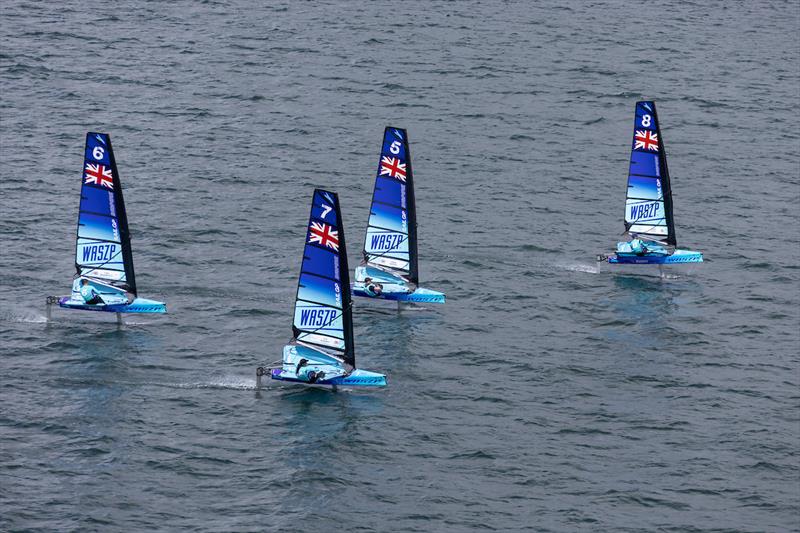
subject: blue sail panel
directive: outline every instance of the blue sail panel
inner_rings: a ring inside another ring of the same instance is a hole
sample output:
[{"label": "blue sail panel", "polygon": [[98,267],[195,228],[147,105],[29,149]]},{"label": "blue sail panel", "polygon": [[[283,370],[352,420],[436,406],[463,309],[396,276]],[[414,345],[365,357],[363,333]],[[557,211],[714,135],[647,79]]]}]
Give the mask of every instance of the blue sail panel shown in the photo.
[{"label": "blue sail panel", "polygon": [[304,251],[304,254],[301,271],[304,274],[311,274],[332,279],[338,281],[340,280],[340,274],[339,255],[332,250],[311,246],[307,246]]},{"label": "blue sail panel", "polygon": [[128,227],[121,187],[109,135],[89,132],[86,137],[85,154],[81,176],[82,180],[77,232],[75,261],[78,275],[95,279],[101,282],[110,282],[112,286],[124,291],[136,293],[132,256]]},{"label": "blue sail panel", "polygon": [[639,176],[660,177],[659,159],[657,154],[652,154],[634,151],[631,156],[629,171],[629,176]]},{"label": "blue sail panel", "polygon": [[407,212],[403,209],[383,204],[374,203],[370,214],[369,227],[378,229],[389,230],[408,235],[408,229]]},{"label": "blue sail panel", "polygon": [[641,101],[636,103],[634,125],[634,133],[632,141],[624,222],[627,232],[645,238],[649,237],[671,244],[675,244],[674,226],[672,222],[672,201],[665,155],[654,101]]},{"label": "blue sail panel", "polygon": [[300,276],[299,288],[296,299],[308,302],[315,302],[325,306],[333,307],[342,310],[341,286],[340,282],[320,277],[303,272]]},{"label": "blue sail panel", "polygon": [[407,135],[405,129],[386,127],[384,134],[363,251],[366,265],[388,271],[416,284],[418,280],[417,268],[416,219],[413,185],[413,177]]},{"label": "blue sail panel", "polygon": [[116,218],[116,206],[113,191],[92,187],[84,187],[81,192],[80,211],[95,214],[108,216]]},{"label": "blue sail panel", "polygon": [[628,183],[628,198],[636,200],[663,200],[663,195],[660,180],[657,178],[638,176],[630,176]]},{"label": "blue sail panel", "polygon": [[373,196],[373,203],[377,205],[383,204],[405,210],[407,206],[406,196],[405,195],[406,189],[402,182],[394,179],[381,176],[377,176]]},{"label": "blue sail panel", "polygon": [[293,329],[296,340],[333,350],[335,356],[354,367],[355,363],[352,335],[352,311],[350,307],[349,274],[347,270],[347,261],[341,217],[337,194],[315,189],[306,235],[305,245],[294,310]]},{"label": "blue sail panel", "polygon": [[115,217],[96,215],[90,213],[82,212],[80,217],[79,228],[79,238],[87,239],[104,240],[113,241],[121,244],[121,239],[118,222]]}]

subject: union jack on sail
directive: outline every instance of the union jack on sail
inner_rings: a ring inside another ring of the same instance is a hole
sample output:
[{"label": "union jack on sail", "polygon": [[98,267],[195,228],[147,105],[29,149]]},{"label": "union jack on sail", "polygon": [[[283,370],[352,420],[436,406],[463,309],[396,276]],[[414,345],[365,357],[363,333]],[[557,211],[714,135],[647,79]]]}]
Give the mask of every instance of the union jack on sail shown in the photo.
[{"label": "union jack on sail", "polygon": [[380,165],[380,175],[388,175],[396,178],[403,182],[406,182],[406,164],[400,162],[400,159],[391,157],[383,156]]},{"label": "union jack on sail", "polygon": [[635,130],[635,144],[634,149],[645,149],[654,151],[658,151],[659,146],[658,143],[658,134],[648,130]]},{"label": "union jack on sail", "polygon": [[332,226],[324,223],[316,222],[312,221],[309,230],[309,243],[316,243],[333,249],[338,252],[339,248],[339,240],[338,231],[334,230]]},{"label": "union jack on sail", "polygon": [[113,177],[111,168],[105,166],[101,164],[87,163],[85,169],[84,178],[86,184],[100,185],[113,190]]}]

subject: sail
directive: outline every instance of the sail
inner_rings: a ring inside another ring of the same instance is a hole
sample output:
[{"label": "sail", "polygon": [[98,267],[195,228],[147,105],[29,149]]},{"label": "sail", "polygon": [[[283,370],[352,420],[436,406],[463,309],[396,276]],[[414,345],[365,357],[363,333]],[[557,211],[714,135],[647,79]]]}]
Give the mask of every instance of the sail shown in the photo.
[{"label": "sail", "polygon": [[384,133],[382,148],[375,183],[363,253],[367,265],[391,272],[416,285],[418,281],[416,216],[412,166],[406,129],[387,127]]},{"label": "sail", "polygon": [[660,132],[655,103],[648,101],[639,101],[636,105],[633,142],[628,179],[625,218],[625,227],[627,232],[643,238],[657,240],[669,245],[676,245],[676,240],[673,219],[672,200],[669,176],[663,139]]},{"label": "sail", "polygon": [[137,295],[129,231],[121,186],[109,134],[87,132],[76,243],[76,266],[78,275],[90,278]]},{"label": "sail", "polygon": [[349,365],[355,367],[350,285],[344,234],[338,197],[335,193],[317,189],[314,192],[295,305],[293,331],[296,340],[320,348]]}]

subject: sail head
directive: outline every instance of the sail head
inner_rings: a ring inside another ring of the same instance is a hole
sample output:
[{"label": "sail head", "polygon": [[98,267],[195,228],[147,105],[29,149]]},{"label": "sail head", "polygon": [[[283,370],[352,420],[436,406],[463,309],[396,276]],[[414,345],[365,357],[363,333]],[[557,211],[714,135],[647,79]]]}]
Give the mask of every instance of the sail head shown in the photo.
[{"label": "sail head", "polygon": [[120,181],[109,134],[87,132],[82,178],[75,256],[77,276],[90,278],[136,295],[136,286],[129,230]]},{"label": "sail head", "polygon": [[313,196],[294,310],[293,331],[296,340],[322,350],[350,366],[355,367],[350,286],[345,241],[338,196],[332,192],[316,189]]},{"label": "sail head", "polygon": [[416,285],[418,280],[416,212],[411,161],[406,129],[386,127],[384,134],[382,146],[374,188],[363,252],[366,265],[390,272]]},{"label": "sail head", "polygon": [[626,232],[644,238],[663,242],[669,245],[676,245],[672,208],[672,197],[663,139],[661,135],[655,103],[651,101],[639,101],[636,105],[634,128],[626,196],[625,221]]}]

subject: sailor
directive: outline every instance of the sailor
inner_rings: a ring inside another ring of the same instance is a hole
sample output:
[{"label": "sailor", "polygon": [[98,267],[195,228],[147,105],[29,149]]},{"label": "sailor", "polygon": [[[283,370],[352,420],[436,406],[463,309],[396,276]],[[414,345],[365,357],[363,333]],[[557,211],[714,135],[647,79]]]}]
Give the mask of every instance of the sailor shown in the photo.
[{"label": "sailor", "polygon": [[371,277],[367,277],[364,281],[364,289],[368,296],[373,297],[377,297],[381,295],[383,288],[382,284],[373,281]]},{"label": "sailor", "polygon": [[306,358],[301,359],[296,368],[296,374],[299,378],[304,379],[310,383],[315,383],[316,381],[324,379],[325,375],[325,371],[315,371],[306,369],[302,370],[305,367],[307,367],[308,361]]},{"label": "sailor", "polygon": [[80,293],[84,300],[86,304],[90,305],[105,304],[99,293],[98,293],[94,287],[89,284],[89,280],[85,278],[81,280],[81,284]]},{"label": "sailor", "polygon": [[644,255],[649,251],[641,239],[635,238],[630,241],[631,251],[637,255]]}]

